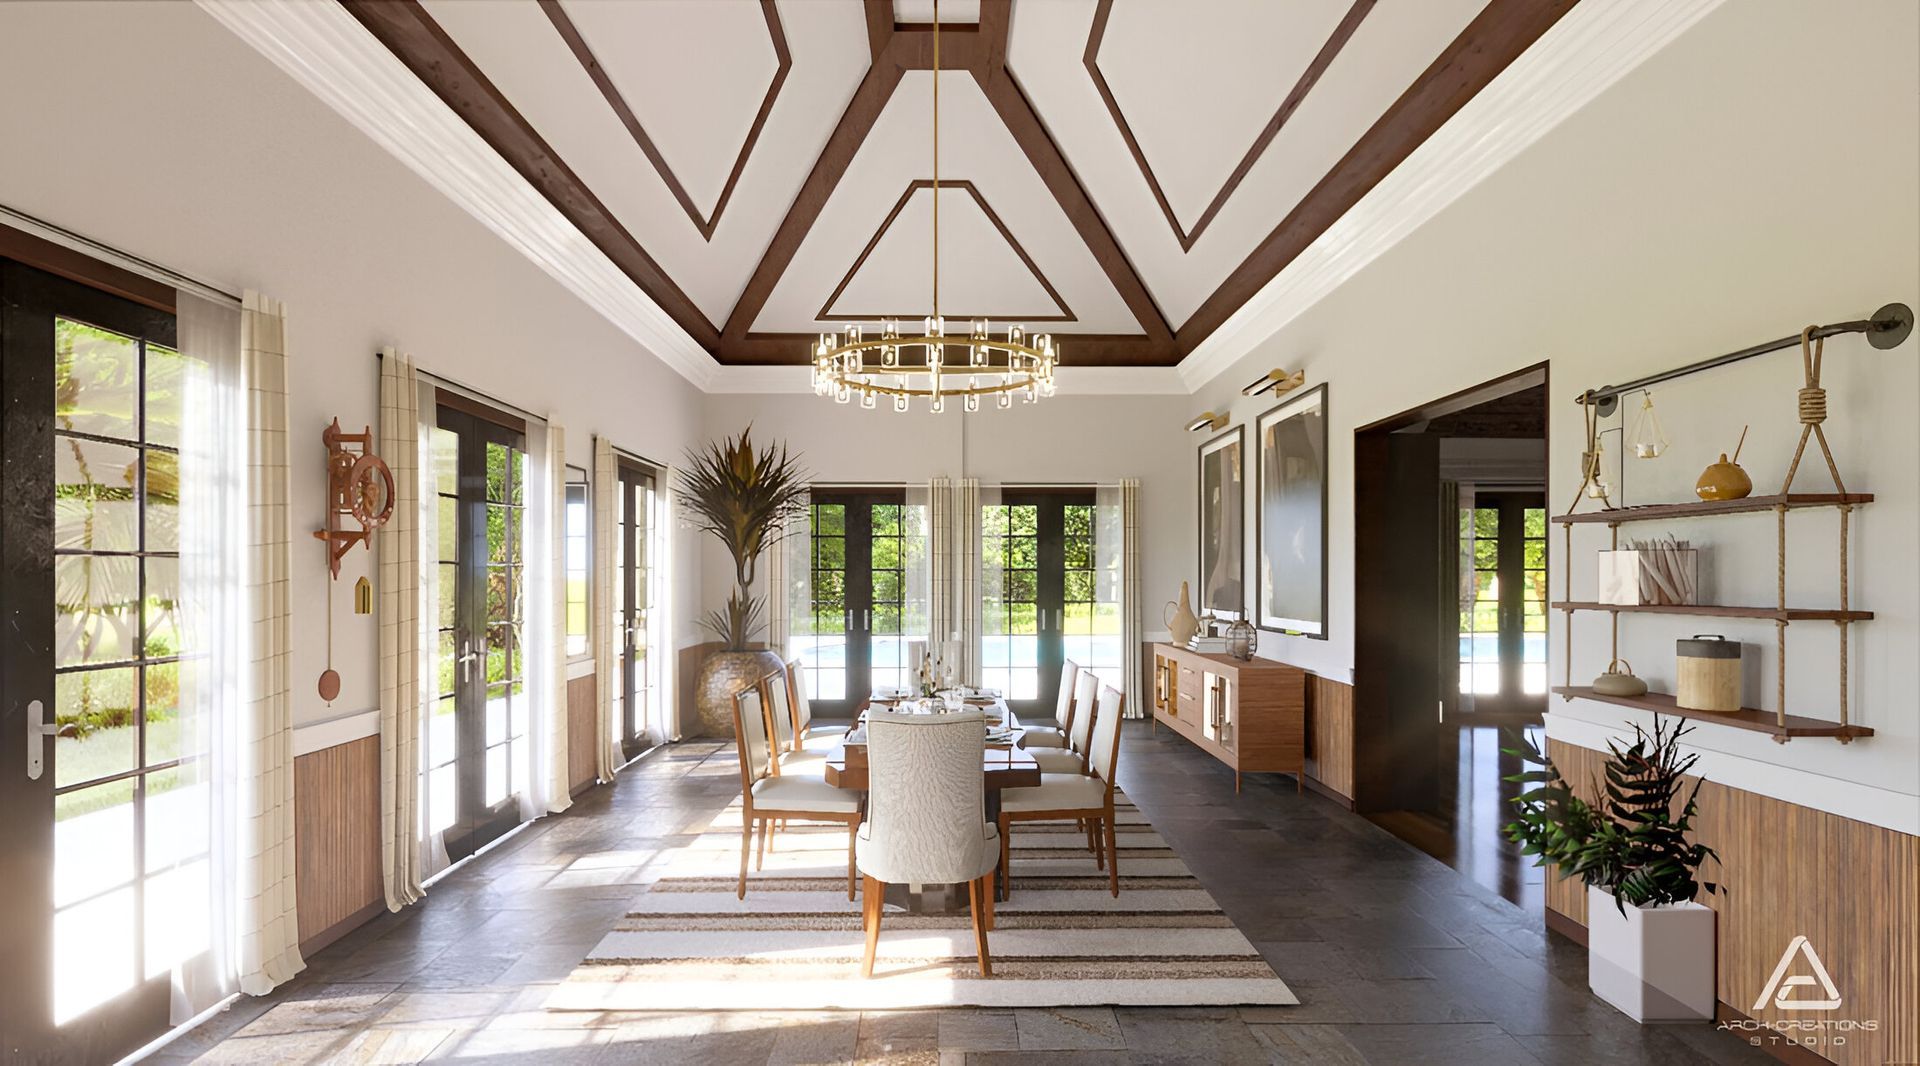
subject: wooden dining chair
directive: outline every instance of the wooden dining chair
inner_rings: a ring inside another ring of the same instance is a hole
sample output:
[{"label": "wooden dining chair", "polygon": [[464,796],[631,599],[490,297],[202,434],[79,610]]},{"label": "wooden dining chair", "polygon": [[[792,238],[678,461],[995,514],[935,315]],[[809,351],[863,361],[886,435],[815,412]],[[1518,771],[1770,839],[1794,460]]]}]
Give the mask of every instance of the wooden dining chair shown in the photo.
[{"label": "wooden dining chair", "polygon": [[856,864],[864,879],[863,927],[866,934],[861,976],[871,977],[878,943],[886,884],[967,884],[980,975],[992,977],[987,933],[992,928],[993,875],[1002,854],[994,825],[986,820],[984,755],[986,714],[976,709],[943,714],[911,714],[874,708],[866,713],[869,771],[868,814],[856,838]]},{"label": "wooden dining chair", "polygon": [[849,727],[843,724],[813,724],[804,667],[801,659],[797,657],[785,664],[793,717],[793,746],[795,750],[804,750],[827,754],[843,741]]},{"label": "wooden dining chair", "polygon": [[1108,685],[1099,690],[1097,704],[1092,704],[1092,734],[1088,753],[1093,775],[1044,774],[1040,786],[1002,790],[998,828],[1000,836],[1002,880],[1009,898],[1011,893],[1010,834],[1014,822],[1070,819],[1085,820],[1104,835],[1104,863],[1112,895],[1119,895],[1114,795],[1120,725],[1125,695]]},{"label": "wooden dining chair", "polygon": [[1072,659],[1065,659],[1062,666],[1053,725],[1026,726],[1019,743],[1021,747],[1030,749],[1039,748],[1063,749],[1068,747],[1075,700],[1076,680],[1081,668]]},{"label": "wooden dining chair", "polygon": [[1085,668],[1077,668],[1075,686],[1076,692],[1069,711],[1070,725],[1066,746],[1059,748],[1044,747],[1027,749],[1044,773],[1089,774],[1087,755],[1092,732],[1095,727],[1094,709],[1100,685],[1097,675]]},{"label": "wooden dining chair", "polygon": [[768,673],[756,683],[765,693],[768,719],[774,754],[773,773],[783,776],[792,773],[823,775],[828,750],[804,748],[798,742],[797,721],[793,699],[793,670],[784,666]]},{"label": "wooden dining chair", "polygon": [[764,869],[767,839],[774,821],[798,820],[846,824],[848,831],[848,900],[855,899],[854,841],[861,819],[858,794],[831,786],[818,776],[776,776],[763,685],[757,684],[734,696],[734,720],[742,783],[742,845],[737,897],[744,900],[755,824],[762,834],[756,867]]}]

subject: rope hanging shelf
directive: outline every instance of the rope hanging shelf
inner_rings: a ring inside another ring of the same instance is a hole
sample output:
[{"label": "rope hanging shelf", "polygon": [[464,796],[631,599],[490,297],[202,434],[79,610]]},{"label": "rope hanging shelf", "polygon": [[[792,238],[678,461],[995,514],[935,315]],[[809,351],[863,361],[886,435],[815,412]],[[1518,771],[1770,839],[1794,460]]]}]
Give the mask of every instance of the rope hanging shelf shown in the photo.
[{"label": "rope hanging shelf", "polygon": [[[1850,603],[1849,523],[1854,508],[1874,501],[1872,494],[1848,492],[1823,428],[1828,415],[1827,394],[1821,383],[1826,338],[1851,333],[1863,333],[1873,349],[1886,350],[1902,344],[1912,332],[1915,317],[1907,304],[1888,304],[1867,319],[1804,328],[1801,333],[1622,384],[1587,390],[1578,396],[1587,435],[1582,461],[1582,483],[1566,513],[1552,519],[1564,529],[1567,596],[1552,606],[1564,612],[1566,636],[1565,684],[1552,690],[1566,700],[1585,698],[1769,733],[1780,744],[1796,737],[1830,737],[1842,743],[1873,735],[1873,729],[1849,722],[1850,625],[1872,619],[1872,612],[1854,611]],[[1797,412],[1803,430],[1777,495],[1615,508],[1603,480],[1597,439],[1599,417],[1612,412],[1619,396],[1662,382],[1797,345],[1802,354],[1803,383],[1797,394]],[[1712,605],[1619,606],[1574,600],[1571,591],[1573,527],[1580,524],[1606,524],[1612,549],[1619,550],[1619,525],[1654,520],[1770,512],[1776,517],[1776,602],[1771,608]],[[1618,660],[1620,615],[1642,613],[1769,619],[1776,625],[1775,711],[1746,708],[1730,713],[1682,709],[1670,695],[1650,693],[1635,697],[1608,696],[1572,682],[1573,616],[1581,611],[1609,613],[1612,659]],[[1787,544],[1786,517],[1788,510],[1831,507],[1838,511],[1838,610],[1789,607],[1786,600]],[[1838,721],[1786,714],[1787,628],[1792,621],[1829,621],[1838,628]],[[1834,485],[1831,493],[1795,493],[1792,487],[1810,442],[1817,444]],[[1581,499],[1590,496],[1602,502],[1599,511],[1578,512]]]}]

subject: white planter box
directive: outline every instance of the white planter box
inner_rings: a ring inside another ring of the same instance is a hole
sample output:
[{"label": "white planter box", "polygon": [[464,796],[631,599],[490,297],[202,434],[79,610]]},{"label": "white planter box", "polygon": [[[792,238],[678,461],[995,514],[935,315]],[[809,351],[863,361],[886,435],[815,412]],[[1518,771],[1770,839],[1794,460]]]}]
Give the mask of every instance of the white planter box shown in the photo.
[{"label": "white planter box", "polygon": [[1715,911],[1696,902],[1645,908],[1628,906],[1623,916],[1611,894],[1599,887],[1588,886],[1589,985],[1594,994],[1640,1022],[1712,1020],[1715,1006]]}]

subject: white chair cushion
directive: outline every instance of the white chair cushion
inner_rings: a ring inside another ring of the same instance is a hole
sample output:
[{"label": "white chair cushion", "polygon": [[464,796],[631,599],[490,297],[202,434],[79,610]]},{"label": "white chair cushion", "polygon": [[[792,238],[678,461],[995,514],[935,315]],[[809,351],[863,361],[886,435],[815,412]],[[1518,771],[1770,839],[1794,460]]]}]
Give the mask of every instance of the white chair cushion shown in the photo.
[{"label": "white chair cushion", "polygon": [[1025,727],[1020,743],[1022,748],[1063,748],[1067,746],[1067,734],[1050,727]]},{"label": "white chair cushion", "polygon": [[825,756],[829,754],[842,743],[845,735],[845,730],[835,730],[829,733],[801,738],[800,751]]},{"label": "white chair cushion", "polygon": [[858,811],[858,794],[826,784],[821,778],[795,776],[762,778],[753,785],[753,806],[756,811],[807,812],[846,814]]},{"label": "white chair cushion", "polygon": [[815,777],[823,777],[826,764],[826,754],[812,751],[788,752],[779,757],[781,775],[809,775]]},{"label": "white chair cushion", "polygon": [[1028,754],[1034,759],[1044,774],[1070,774],[1077,775],[1083,773],[1083,762],[1080,756],[1065,748],[1044,748],[1028,749]]},{"label": "white chair cushion", "polygon": [[1000,806],[1003,811],[1094,810],[1104,809],[1106,798],[1106,786],[1096,778],[1074,774],[1059,774],[1045,773],[1041,786],[1004,789]]}]

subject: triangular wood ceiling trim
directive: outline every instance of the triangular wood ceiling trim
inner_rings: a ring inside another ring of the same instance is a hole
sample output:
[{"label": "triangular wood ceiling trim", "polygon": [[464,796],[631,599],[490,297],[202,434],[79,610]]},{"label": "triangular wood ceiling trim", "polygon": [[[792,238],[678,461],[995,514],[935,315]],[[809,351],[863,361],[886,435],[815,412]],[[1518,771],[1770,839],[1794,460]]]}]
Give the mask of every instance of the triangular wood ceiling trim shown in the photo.
[{"label": "triangular wood ceiling trim", "polygon": [[759,1],[778,64],[767,91],[709,217],[703,216],[687,191],[565,11],[560,0],[539,0],[540,7],[672,193],[703,238],[710,241],[791,69],[791,55],[774,0]]},{"label": "triangular wood ceiling trim", "polygon": [[1349,40],[1373,6],[1376,0],[1356,0],[1202,213],[1190,231],[1183,228],[1098,65],[1097,60],[1114,0],[1099,0],[1083,56],[1083,64],[1107,110],[1134,159],[1183,252],[1191,249],[1278,133]]},{"label": "triangular wood ceiling trim", "polygon": [[[1058,312],[1051,315],[995,315],[957,312],[945,315],[950,320],[967,320],[998,317],[1027,322],[1073,322],[1077,320],[1061,295],[970,180],[950,180],[942,185],[941,189],[961,189],[968,193],[1055,306]],[[826,322],[834,321],[867,322],[885,319],[913,321],[925,317],[915,313],[833,313],[832,308],[916,193],[921,190],[935,188],[932,179],[922,179],[911,182],[822,305],[815,321]]]}]

